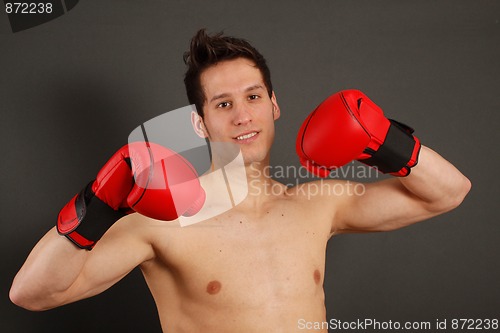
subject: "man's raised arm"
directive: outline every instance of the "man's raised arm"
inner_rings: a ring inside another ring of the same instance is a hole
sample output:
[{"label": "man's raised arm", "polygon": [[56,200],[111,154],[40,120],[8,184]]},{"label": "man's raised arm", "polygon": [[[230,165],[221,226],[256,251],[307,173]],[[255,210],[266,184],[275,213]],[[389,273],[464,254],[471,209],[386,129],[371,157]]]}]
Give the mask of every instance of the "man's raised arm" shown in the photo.
[{"label": "man's raised arm", "polygon": [[363,195],[345,198],[344,204],[338,206],[339,211],[333,227],[335,233],[382,231],[394,230],[432,217],[449,211],[457,207],[463,200],[469,191],[471,186],[470,181],[450,163],[428,147],[422,146],[418,163],[407,177],[396,178],[379,181],[362,185],[366,188]]},{"label": "man's raised arm", "polygon": [[330,170],[340,167],[354,160],[358,160],[396,178],[362,185],[366,188],[362,195],[352,196],[337,196],[334,203],[335,219],[332,226],[332,233],[380,231],[393,230],[453,209],[461,203],[471,187],[470,181],[450,163],[429,148],[422,146],[419,139],[413,135],[413,128],[394,120],[386,118],[382,110],[359,90],[345,90],[332,95],[319,105],[305,120],[298,134],[296,147],[301,163],[310,171],[322,177],[328,176]]},{"label": "man's raised arm", "polygon": [[98,173],[96,179],[91,182],[62,208],[58,216],[56,227],[52,229],[39,241],[14,279],[10,292],[10,298],[15,304],[31,310],[43,310],[94,295],[104,290],[123,277],[139,264],[153,256],[153,251],[145,235],[144,226],[136,222],[135,214],[115,224],[123,216],[136,212],[158,220],[175,220],[180,214],[189,215],[196,213],[204,203],[205,194],[199,183],[196,172],[186,160],[176,153],[162,146],[148,142],[136,142],[125,146],[116,152]]}]

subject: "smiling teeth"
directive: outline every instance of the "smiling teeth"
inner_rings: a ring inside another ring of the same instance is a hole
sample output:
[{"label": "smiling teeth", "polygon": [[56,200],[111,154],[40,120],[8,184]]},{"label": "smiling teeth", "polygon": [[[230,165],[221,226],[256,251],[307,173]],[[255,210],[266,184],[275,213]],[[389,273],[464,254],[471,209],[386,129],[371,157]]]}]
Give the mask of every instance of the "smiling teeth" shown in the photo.
[{"label": "smiling teeth", "polygon": [[244,140],[252,137],[256,135],[257,133],[258,132],[254,132],[249,134],[238,136],[237,139],[240,140]]}]

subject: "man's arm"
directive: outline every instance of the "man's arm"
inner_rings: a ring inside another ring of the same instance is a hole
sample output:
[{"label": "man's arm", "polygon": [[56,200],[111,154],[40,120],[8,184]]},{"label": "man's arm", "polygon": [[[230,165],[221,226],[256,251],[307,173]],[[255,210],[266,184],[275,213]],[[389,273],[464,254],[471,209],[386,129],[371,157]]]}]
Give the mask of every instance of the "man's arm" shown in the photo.
[{"label": "man's arm", "polygon": [[79,249],[66,238],[58,234],[55,228],[51,229],[36,245],[15,277],[10,290],[9,297],[13,303],[29,310],[38,311],[45,310],[95,295],[105,290],[122,278],[138,265],[154,257],[154,252],[146,237],[144,221],[136,221],[137,213],[124,218],[112,226],[91,251]]},{"label": "man's arm", "polygon": [[[352,195],[347,189],[333,201],[327,194],[325,206],[334,213],[332,233],[380,231],[396,229],[447,211],[457,206],[463,199],[470,189],[470,181],[452,165],[432,150],[422,146],[419,139],[413,135],[413,128],[394,120],[386,118],[382,109],[361,92],[357,90],[345,90],[332,95],[320,104],[306,119],[300,128],[296,143],[296,150],[303,165],[310,171],[325,178],[331,170],[355,160],[377,168],[380,172],[399,177],[370,184],[354,184],[365,188],[361,196],[358,191]],[[353,184],[331,181],[334,186],[345,186]]]},{"label": "man's arm", "polygon": [[356,195],[344,196],[338,200],[335,205],[336,212],[331,231],[336,234],[351,232],[366,232],[394,230],[429,218],[446,212],[458,206],[463,200],[471,188],[471,183],[460,171],[434,151],[422,145],[418,163],[412,170],[409,176],[400,178],[395,178],[361,185],[366,188],[362,195]]},{"label": "man's arm", "polygon": [[60,212],[57,221],[57,227],[49,231],[38,243],[15,278],[10,293],[11,300],[16,304],[32,310],[44,310],[97,294],[112,285],[145,260],[152,258],[153,251],[146,236],[146,221],[137,222],[139,214],[133,214],[115,223],[121,217],[135,211],[149,217],[161,220],[174,220],[181,214],[193,214],[204,204],[205,194],[198,181],[196,173],[189,163],[176,153],[162,146],[148,142],[135,142],[121,148],[108,160],[95,179],[67,203]]}]

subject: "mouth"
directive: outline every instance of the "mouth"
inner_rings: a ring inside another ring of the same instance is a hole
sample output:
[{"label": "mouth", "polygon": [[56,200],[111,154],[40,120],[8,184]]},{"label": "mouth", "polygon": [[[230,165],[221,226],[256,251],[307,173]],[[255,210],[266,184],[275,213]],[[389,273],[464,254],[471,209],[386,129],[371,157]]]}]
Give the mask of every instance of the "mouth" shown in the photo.
[{"label": "mouth", "polygon": [[260,132],[254,131],[245,133],[233,138],[239,143],[245,143],[253,141],[259,133]]}]

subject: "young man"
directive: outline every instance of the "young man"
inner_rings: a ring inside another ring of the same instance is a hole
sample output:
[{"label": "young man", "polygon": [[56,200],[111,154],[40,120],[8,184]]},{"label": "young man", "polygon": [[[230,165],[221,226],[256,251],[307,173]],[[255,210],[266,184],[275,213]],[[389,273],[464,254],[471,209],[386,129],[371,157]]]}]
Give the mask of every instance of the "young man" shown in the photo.
[{"label": "young man", "polygon": [[[139,265],[156,302],[163,331],[171,332],[305,332],[304,323],[326,321],[323,285],[326,244],[332,236],[343,233],[394,230],[448,211],[459,205],[469,190],[471,184],[456,168],[430,149],[420,145],[404,126],[397,129],[407,137],[395,136],[409,144],[391,144],[394,123],[389,123],[375,106],[365,109],[371,102],[358,92],[345,92],[338,96],[342,102],[328,100],[323,106],[342,118],[343,106],[349,110],[347,121],[366,124],[353,130],[359,144],[371,147],[360,152],[343,138],[334,140],[345,142],[348,148],[337,148],[341,153],[322,147],[320,152],[310,148],[320,145],[332,136],[315,123],[313,117],[321,116],[320,124],[329,122],[320,107],[306,122],[298,141],[298,152],[304,165],[319,173],[351,159],[359,159],[373,165],[393,165],[381,169],[398,177],[363,185],[363,195],[349,195],[350,182],[328,179],[288,187],[272,179],[269,174],[269,155],[274,136],[274,123],[281,114],[264,58],[245,41],[220,35],[209,36],[201,29],[193,39],[184,60],[189,65],[185,80],[189,101],[196,105],[199,115],[193,118],[194,127],[198,134],[212,142],[225,142],[239,147],[243,156],[249,191],[244,200],[233,208],[191,226],[181,227],[178,221],[166,222],[147,217],[151,213],[148,205],[134,209],[134,204],[123,204],[123,193],[119,195],[120,204],[112,204],[118,185],[102,180],[111,175],[109,162],[98,176],[99,181],[69,203],[60,214],[59,231],[52,229],[38,243],[15,278],[10,293],[12,302],[31,310],[45,310],[101,293]],[[80,226],[96,224],[100,214],[77,216],[79,226],[64,230],[65,216],[73,214],[79,200],[89,213],[93,196],[115,209],[125,206],[145,214],[130,214],[115,223],[115,218],[93,238],[85,235]],[[199,178],[207,197],[202,196],[204,208],[216,202],[209,175]],[[122,154],[111,166],[128,165],[139,157]],[[374,143],[374,139],[381,132],[386,142]],[[147,147],[163,154],[170,155],[159,147]],[[193,195],[188,202],[199,202],[199,195]],[[409,158],[393,157],[398,151]],[[317,190],[336,187],[337,191]],[[368,141],[362,136],[368,133]]]}]

